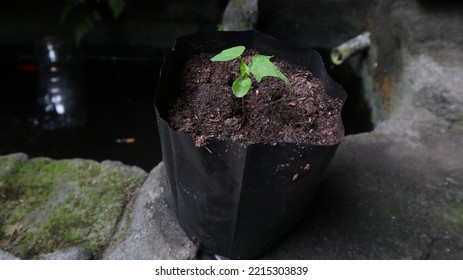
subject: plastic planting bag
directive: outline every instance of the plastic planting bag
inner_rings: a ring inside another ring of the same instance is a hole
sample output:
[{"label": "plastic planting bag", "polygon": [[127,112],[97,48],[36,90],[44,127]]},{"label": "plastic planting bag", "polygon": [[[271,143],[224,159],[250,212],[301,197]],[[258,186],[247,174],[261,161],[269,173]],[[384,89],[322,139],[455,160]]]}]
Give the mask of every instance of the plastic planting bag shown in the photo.
[{"label": "plastic planting bag", "polygon": [[[324,171],[334,154],[338,144],[329,146],[294,143],[277,143],[276,145],[261,143],[246,145],[231,141],[208,140],[207,149],[203,147],[196,147],[191,136],[177,132],[170,127],[167,121],[168,101],[172,95],[179,94],[174,91],[175,75],[190,54],[203,52],[218,53],[224,49],[243,44],[248,49],[255,49],[261,53],[274,55],[291,63],[306,67],[321,81],[327,94],[344,102],[346,98],[345,90],[328,76],[319,54],[312,50],[291,46],[255,31],[243,32],[209,32],[192,34],[179,38],[174,47],[166,56],[155,98],[155,108],[161,140],[163,160],[167,176],[166,196],[168,204],[175,213],[182,227],[189,237],[208,253],[234,259],[247,259],[256,257],[292,229],[305,214]],[[340,115],[338,132],[341,138],[345,134]]]}]

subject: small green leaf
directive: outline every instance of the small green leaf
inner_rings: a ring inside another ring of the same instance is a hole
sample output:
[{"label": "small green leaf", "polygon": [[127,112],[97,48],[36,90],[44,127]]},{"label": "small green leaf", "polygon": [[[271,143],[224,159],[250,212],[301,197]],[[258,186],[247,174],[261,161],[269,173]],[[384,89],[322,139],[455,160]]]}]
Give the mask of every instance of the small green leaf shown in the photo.
[{"label": "small green leaf", "polygon": [[79,45],[84,36],[92,29],[96,22],[100,21],[101,20],[101,16],[99,12],[95,9],[93,9],[90,13],[85,16],[81,21],[77,23],[74,29],[75,37],[76,44]]},{"label": "small green leaf", "polygon": [[243,46],[237,46],[235,47],[234,47],[227,49],[224,50],[220,53],[211,58],[211,61],[229,61],[237,58],[241,56],[245,49],[245,47]]},{"label": "small green leaf", "polygon": [[108,5],[110,8],[112,12],[113,16],[113,18],[117,19],[122,13],[124,10],[126,5],[125,0],[108,0]]},{"label": "small green leaf", "polygon": [[249,66],[245,62],[241,60],[240,63],[240,72],[241,76],[249,75],[250,74],[250,70]]},{"label": "small green leaf", "polygon": [[60,22],[63,23],[66,19],[72,10],[80,4],[82,4],[86,1],[82,0],[66,0],[65,4],[62,10],[60,17]]},{"label": "small green leaf", "polygon": [[232,89],[236,97],[241,98],[245,96],[248,92],[250,89],[252,82],[250,78],[248,77],[244,77],[240,76],[233,82]]},{"label": "small green leaf", "polygon": [[269,60],[274,56],[268,56],[257,54],[253,56],[252,61],[249,67],[251,72],[259,83],[262,78],[268,76],[277,77],[281,79],[288,85],[290,85],[290,82],[286,76],[282,73],[280,71],[277,66]]}]

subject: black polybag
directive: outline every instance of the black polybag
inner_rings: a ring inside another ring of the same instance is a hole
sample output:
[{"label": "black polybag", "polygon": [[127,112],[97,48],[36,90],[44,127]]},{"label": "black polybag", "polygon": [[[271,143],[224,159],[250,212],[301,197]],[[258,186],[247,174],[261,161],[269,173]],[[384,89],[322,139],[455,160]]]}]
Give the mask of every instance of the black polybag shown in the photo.
[{"label": "black polybag", "polygon": [[[189,55],[203,52],[218,53],[224,49],[239,45],[256,50],[261,54],[272,55],[309,69],[313,75],[321,80],[327,94],[344,102],[346,98],[346,94],[342,87],[330,78],[323,65],[320,55],[313,50],[292,46],[255,31],[241,31],[237,32],[203,32],[180,37],[173,48],[165,57],[155,98],[155,109],[161,141],[163,161],[167,176],[166,201],[175,213],[181,226],[189,237],[208,253],[234,259],[245,259],[254,258],[291,230],[304,215],[315,192],[324,170],[333,156],[338,145],[318,145],[295,143],[279,143],[275,144],[261,143],[246,145],[231,141],[222,141],[215,139],[209,139],[206,147],[196,147],[191,136],[177,132],[170,127],[167,121],[168,102],[175,94],[176,74],[183,65]],[[345,132],[340,115],[338,130],[341,139]]]}]

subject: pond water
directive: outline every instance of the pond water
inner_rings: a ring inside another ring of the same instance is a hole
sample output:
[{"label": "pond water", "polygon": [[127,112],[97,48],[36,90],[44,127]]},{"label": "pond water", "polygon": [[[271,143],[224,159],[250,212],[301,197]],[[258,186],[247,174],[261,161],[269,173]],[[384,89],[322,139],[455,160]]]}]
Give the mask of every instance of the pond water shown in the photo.
[{"label": "pond water", "polygon": [[161,156],[154,111],[153,98],[157,82],[159,68],[162,62],[162,57],[108,57],[100,56],[83,58],[84,86],[87,96],[87,106],[81,110],[87,110],[87,122],[85,126],[52,130],[44,130],[32,124],[36,108],[38,77],[36,59],[32,56],[25,55],[15,59],[11,59],[2,64],[0,71],[2,90],[0,109],[0,155],[16,152],[24,152],[33,157],[44,156],[57,159],[78,157],[99,160],[118,160],[130,165],[136,165],[148,171],[161,161]]}]

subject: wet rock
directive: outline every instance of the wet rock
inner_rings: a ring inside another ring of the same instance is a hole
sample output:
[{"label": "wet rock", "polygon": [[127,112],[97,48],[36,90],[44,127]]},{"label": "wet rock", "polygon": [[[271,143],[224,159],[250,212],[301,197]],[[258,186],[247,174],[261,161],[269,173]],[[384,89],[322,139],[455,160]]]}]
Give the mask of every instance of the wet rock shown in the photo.
[{"label": "wet rock", "polygon": [[41,259],[46,260],[88,260],[92,259],[92,254],[84,249],[83,248],[75,247],[71,247],[73,248],[64,249],[56,251],[55,252],[44,255]]},{"label": "wet rock", "polygon": [[[119,228],[123,231],[116,234],[116,239],[113,245],[108,248],[104,255],[104,259],[182,259],[194,259],[196,256],[197,249],[193,242],[188,238],[180,227],[175,216],[167,206],[164,198],[163,187],[166,182],[164,167],[162,162],[152,170],[148,178],[141,188],[131,214],[130,218],[125,218],[123,223]],[[124,228],[129,228],[124,234]]]}]

